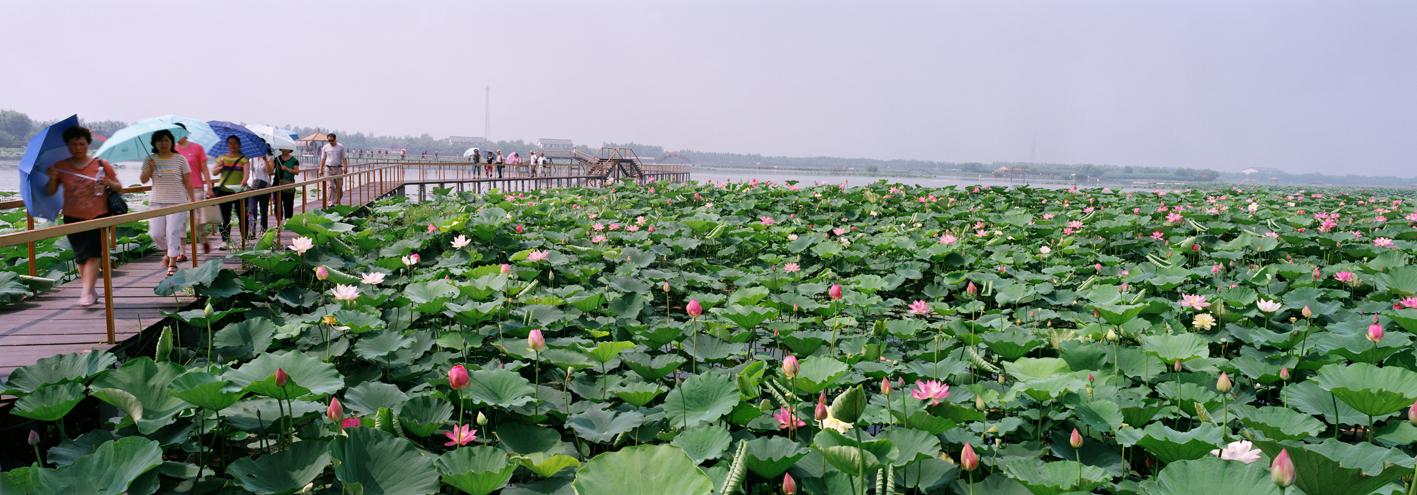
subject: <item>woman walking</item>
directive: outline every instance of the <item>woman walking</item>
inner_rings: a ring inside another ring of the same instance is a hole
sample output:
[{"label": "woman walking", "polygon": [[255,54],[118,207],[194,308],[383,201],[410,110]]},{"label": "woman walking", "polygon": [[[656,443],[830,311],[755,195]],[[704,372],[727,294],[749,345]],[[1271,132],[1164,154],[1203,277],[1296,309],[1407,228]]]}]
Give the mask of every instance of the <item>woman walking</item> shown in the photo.
[{"label": "woman walking", "polygon": [[[268,149],[266,157],[254,157],[250,159],[248,187],[252,190],[265,189],[271,185],[274,168],[274,164],[270,157],[274,151]],[[258,237],[268,228],[268,213],[270,205],[270,195],[266,194],[248,198],[247,208],[248,216],[251,220],[252,234]],[[260,225],[259,230],[255,230],[256,218],[259,218]]]},{"label": "woman walking", "polygon": [[[217,158],[212,169],[212,173],[218,175],[217,183],[214,187],[215,197],[219,198],[237,193],[239,188],[249,180],[249,160],[240,152],[241,142],[239,137],[233,135],[227,138],[226,143],[228,149],[226,153]],[[228,201],[220,204],[221,222],[220,233],[225,244],[221,249],[228,249],[231,242],[231,223],[232,209],[236,206],[235,202]],[[247,227],[247,223],[242,220],[241,227],[243,238]]]},{"label": "woman walking", "polygon": [[[149,209],[158,209],[195,201],[196,197],[189,178],[191,171],[185,156],[174,151],[174,137],[169,130],[159,130],[153,134],[150,141],[154,154],[144,161],[140,177],[142,183],[152,182],[149,205]],[[156,247],[164,253],[163,262],[169,277],[178,271],[178,258],[181,254],[182,243],[188,215],[185,211],[149,219],[150,236]]]},{"label": "woman walking", "polygon": [[[44,187],[46,195],[55,195],[60,185],[64,185],[64,203],[62,209],[64,223],[74,223],[108,216],[107,191],[121,191],[122,187],[113,168],[106,160],[88,157],[88,149],[92,141],[92,133],[85,128],[76,126],[65,130],[62,136],[72,157],[54,163],[48,170],[49,183]],[[74,257],[82,282],[82,288],[78,304],[86,308],[96,303],[98,297],[94,289],[101,270],[100,250],[102,246],[102,230],[90,230],[66,236],[74,250]]]},{"label": "woman walking", "polygon": [[[281,154],[275,158],[276,170],[275,176],[277,185],[295,184],[299,166],[299,160],[292,155],[292,149],[281,149]],[[277,221],[279,225],[293,216],[293,208],[295,193],[294,188],[280,192],[277,208]]]}]

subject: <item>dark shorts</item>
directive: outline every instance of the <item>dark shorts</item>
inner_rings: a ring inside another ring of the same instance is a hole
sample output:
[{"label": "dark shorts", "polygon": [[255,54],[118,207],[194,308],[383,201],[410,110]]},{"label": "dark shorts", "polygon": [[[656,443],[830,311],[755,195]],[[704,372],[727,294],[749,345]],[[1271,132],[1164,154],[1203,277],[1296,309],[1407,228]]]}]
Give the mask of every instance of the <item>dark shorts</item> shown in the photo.
[{"label": "dark shorts", "polygon": [[[97,258],[101,256],[102,242],[101,236],[102,234],[102,229],[96,229],[66,235],[75,253],[75,262],[80,265],[86,260],[90,258]],[[65,215],[63,218],[65,224],[75,223],[87,220]],[[103,218],[109,216],[108,213],[95,218]]]}]

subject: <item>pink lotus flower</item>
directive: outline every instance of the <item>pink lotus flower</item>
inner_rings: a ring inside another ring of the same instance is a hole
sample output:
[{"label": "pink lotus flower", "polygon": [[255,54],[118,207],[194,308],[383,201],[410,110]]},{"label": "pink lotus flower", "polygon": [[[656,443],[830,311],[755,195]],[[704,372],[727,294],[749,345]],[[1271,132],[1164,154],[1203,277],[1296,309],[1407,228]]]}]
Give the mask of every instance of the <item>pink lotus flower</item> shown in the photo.
[{"label": "pink lotus flower", "polygon": [[1179,222],[1183,220],[1183,216],[1178,213],[1171,213],[1166,216],[1166,221],[1169,223],[1174,223]]},{"label": "pink lotus flower", "polygon": [[519,234],[524,233],[524,229],[523,225],[517,225],[515,228],[515,232]]},{"label": "pink lotus flower", "polygon": [[1373,242],[1374,246],[1379,247],[1388,248],[1393,246],[1393,240],[1389,238],[1382,237],[1376,238]]},{"label": "pink lotus flower", "polygon": [[453,431],[444,432],[445,436],[451,440],[444,444],[448,447],[465,445],[476,439],[476,429],[470,429],[470,425],[455,425]]},{"label": "pink lotus flower", "polygon": [[796,377],[800,370],[800,365],[797,358],[790,355],[783,359],[782,367],[784,376],[790,379]]},{"label": "pink lotus flower", "polygon": [[844,235],[848,231],[844,228],[836,228],[832,231],[835,235],[840,236]]},{"label": "pink lotus flower", "polygon": [[602,235],[595,235],[591,240],[592,242],[597,244],[600,243],[607,241],[608,239],[606,236]]},{"label": "pink lotus flower", "polygon": [[532,250],[528,255],[526,259],[527,261],[532,262],[544,261],[548,259],[548,252],[543,250]]},{"label": "pink lotus flower", "polygon": [[539,329],[534,329],[529,332],[528,341],[529,349],[539,352],[545,348],[545,340],[541,330]]},{"label": "pink lotus flower", "polygon": [[613,231],[617,230],[620,228],[620,224],[616,223],[612,223],[608,226],[608,230]]},{"label": "pink lotus flower", "polygon": [[592,225],[592,229],[596,231],[601,231],[605,230],[605,226],[600,223],[596,223]]},{"label": "pink lotus flower", "polygon": [[1066,226],[1073,229],[1080,229],[1084,227],[1084,223],[1080,221],[1070,221]]},{"label": "pink lotus flower", "polygon": [[932,311],[928,302],[924,300],[916,300],[910,304],[908,312],[911,314],[920,315],[927,314]]},{"label": "pink lotus flower", "polygon": [[1349,271],[1342,271],[1335,274],[1335,279],[1341,282],[1347,283],[1351,283],[1356,281],[1355,275]]},{"label": "pink lotus flower", "polygon": [[459,235],[451,241],[451,246],[455,249],[461,249],[469,245],[471,241],[464,235]]},{"label": "pink lotus flower", "polygon": [[1250,441],[1240,440],[1241,441],[1232,442],[1224,449],[1217,449],[1210,452],[1212,455],[1216,455],[1225,460],[1235,460],[1247,463],[1252,463],[1262,457],[1262,451],[1254,447]]},{"label": "pink lotus flower", "polygon": [[960,469],[961,469],[967,472],[971,472],[979,467],[979,460],[970,443],[966,442],[960,456]]},{"label": "pink lotus flower", "polygon": [[829,289],[828,293],[832,300],[840,300],[843,296],[843,292],[842,287],[838,284],[833,284]]},{"label": "pink lotus flower", "polygon": [[944,244],[953,244],[957,243],[958,239],[957,237],[950,234],[944,234],[940,239],[939,243]]},{"label": "pink lotus flower", "polygon": [[342,405],[337,398],[332,397],[331,402],[327,409],[326,415],[331,421],[338,422],[342,421],[344,417],[344,413]]},{"label": "pink lotus flower", "polygon": [[275,382],[278,387],[285,387],[288,383],[290,378],[288,374],[282,368],[278,368],[274,375],[275,377]]},{"label": "pink lotus flower", "polygon": [[348,418],[344,418],[340,425],[342,431],[344,428],[358,427],[362,425],[361,419],[357,417],[352,417]]},{"label": "pink lotus flower", "polygon": [[1272,473],[1272,481],[1281,488],[1286,488],[1290,486],[1294,483],[1296,476],[1296,471],[1295,466],[1287,453],[1287,448],[1284,448],[1274,460],[1271,467]]},{"label": "pink lotus flower", "polygon": [[420,261],[420,256],[416,253],[406,256],[402,257],[402,262],[407,266],[412,266],[417,265]]},{"label": "pink lotus flower", "polygon": [[790,411],[785,407],[781,407],[779,412],[774,414],[773,416],[779,423],[779,429],[794,429],[799,427],[806,426],[806,423],[795,416],[795,411]]},{"label": "pink lotus flower", "polygon": [[1410,296],[1400,300],[1399,303],[1406,308],[1410,309],[1413,308],[1417,308],[1417,297]]},{"label": "pink lotus flower", "polygon": [[450,387],[454,390],[462,390],[470,385],[470,377],[466,368],[462,365],[456,365],[449,371],[449,381]]},{"label": "pink lotus flower", "polygon": [[764,226],[770,226],[775,223],[772,217],[768,216],[761,216],[760,219],[760,224]]},{"label": "pink lotus flower", "polygon": [[686,313],[692,318],[697,318],[703,313],[703,309],[700,303],[696,300],[690,300],[686,305]]},{"label": "pink lotus flower", "polygon": [[327,279],[329,275],[328,269],[323,265],[316,268],[315,271],[317,279],[322,281]]},{"label": "pink lotus flower", "polygon": [[637,225],[633,225],[633,224],[626,227],[626,231],[631,232],[636,232],[640,230],[640,227]]},{"label": "pink lotus flower", "polygon": [[937,405],[941,399],[948,397],[949,393],[949,386],[937,380],[923,381],[917,380],[916,385],[911,394],[912,398],[919,400],[931,400],[930,406]]},{"label": "pink lotus flower", "polygon": [[792,273],[800,271],[800,265],[796,263],[787,263],[783,265],[783,271],[786,273]]},{"label": "pink lotus flower", "polygon": [[1164,238],[1164,234],[1158,231],[1154,231],[1151,237],[1156,240],[1161,240]]},{"label": "pink lotus flower", "polygon": [[441,230],[430,222],[427,226],[427,232],[435,232]]},{"label": "pink lotus flower", "polygon": [[1179,305],[1184,308],[1190,308],[1198,311],[1211,305],[1210,303],[1206,302],[1206,296],[1200,295],[1190,295],[1182,294],[1182,301]]},{"label": "pink lotus flower", "polygon": [[385,274],[381,272],[362,273],[362,283],[370,285],[377,285],[383,282],[385,278]]},{"label": "pink lotus flower", "polygon": [[1374,323],[1369,326],[1367,334],[1367,339],[1375,343],[1380,343],[1384,336],[1384,331],[1383,326],[1377,323]]},{"label": "pink lotus flower", "polygon": [[338,300],[347,302],[352,301],[358,298],[359,292],[357,286],[353,285],[349,285],[337,284],[336,286],[332,291],[333,296]]}]

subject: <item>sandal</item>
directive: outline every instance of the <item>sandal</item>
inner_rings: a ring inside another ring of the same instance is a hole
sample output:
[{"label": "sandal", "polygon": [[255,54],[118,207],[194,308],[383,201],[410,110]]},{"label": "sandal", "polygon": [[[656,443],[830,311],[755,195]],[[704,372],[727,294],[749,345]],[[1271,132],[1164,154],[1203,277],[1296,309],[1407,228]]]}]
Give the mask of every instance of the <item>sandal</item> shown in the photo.
[{"label": "sandal", "polygon": [[172,264],[167,266],[167,276],[170,277],[176,274],[179,269],[177,262],[174,261]]}]

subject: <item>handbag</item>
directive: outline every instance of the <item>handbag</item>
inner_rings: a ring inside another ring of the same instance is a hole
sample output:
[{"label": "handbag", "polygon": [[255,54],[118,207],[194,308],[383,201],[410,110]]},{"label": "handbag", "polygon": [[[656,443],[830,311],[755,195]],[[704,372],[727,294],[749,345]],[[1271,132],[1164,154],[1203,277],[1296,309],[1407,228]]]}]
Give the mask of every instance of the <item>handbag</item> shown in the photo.
[{"label": "handbag", "polygon": [[129,207],[125,200],[120,193],[108,188],[106,197],[108,209],[110,215],[121,215],[129,213]]}]

